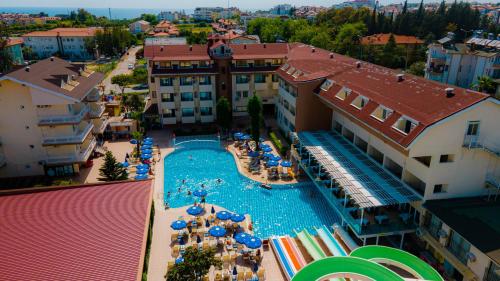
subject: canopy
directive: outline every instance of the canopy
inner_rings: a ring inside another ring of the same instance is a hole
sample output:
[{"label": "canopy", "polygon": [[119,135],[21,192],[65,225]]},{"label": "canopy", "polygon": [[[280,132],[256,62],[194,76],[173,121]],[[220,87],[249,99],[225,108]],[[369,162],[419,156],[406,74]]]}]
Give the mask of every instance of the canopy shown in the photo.
[{"label": "canopy", "polygon": [[143,144],[147,144],[152,145],[153,141],[152,143],[152,140],[149,140],[147,139],[143,141]]},{"label": "canopy", "polygon": [[291,167],[292,166],[291,162],[287,161],[283,161],[280,163],[282,167]]},{"label": "canopy", "polygon": [[200,215],[203,211],[203,208],[199,206],[192,206],[188,208],[187,211],[188,214],[196,216]]},{"label": "canopy", "polygon": [[240,132],[236,132],[234,135],[234,138],[238,139],[242,137],[244,134]]},{"label": "canopy", "polygon": [[210,227],[210,223],[208,219],[206,220],[205,221],[205,227],[208,227],[206,228]]},{"label": "canopy", "polygon": [[138,164],[136,167],[136,169],[149,169],[149,165],[144,164],[140,163],[142,164]]},{"label": "canopy", "polygon": [[175,262],[177,264],[184,262],[184,258],[182,257],[180,257],[176,259]]},{"label": "canopy", "polygon": [[184,229],[187,225],[187,223],[183,220],[178,220],[176,221],[175,221],[170,225],[172,229],[177,230]]},{"label": "canopy", "polygon": [[144,144],[141,146],[141,150],[150,149],[152,149],[152,145],[148,144]]},{"label": "canopy", "polygon": [[282,158],[281,157],[277,155],[273,155],[271,158],[270,156],[270,160],[275,161],[280,161]]},{"label": "canopy", "polygon": [[251,249],[255,249],[260,248],[262,244],[262,240],[254,236],[249,236],[251,237],[246,238],[244,242],[244,243],[247,247]]},{"label": "canopy", "polygon": [[137,174],[134,179],[137,180],[144,180],[148,178],[147,174]]},{"label": "canopy", "polygon": [[199,190],[195,190],[193,193],[193,195],[199,197],[203,197],[207,196],[208,192],[206,190],[202,189],[197,189]]},{"label": "canopy", "polygon": [[265,143],[261,144],[258,146],[262,149],[266,148],[270,148],[271,147],[267,144],[263,144]]},{"label": "canopy", "polygon": [[222,237],[226,234],[226,230],[222,227],[218,226],[216,226],[209,229],[209,234],[214,237]]},{"label": "canopy", "polygon": [[152,149],[151,149],[145,148],[147,149],[144,149],[140,152],[143,154],[151,154],[153,152]]},{"label": "canopy", "polygon": [[147,137],[143,140],[148,141],[153,141],[153,138],[151,137]]},{"label": "canopy", "polygon": [[139,142],[135,139],[131,139],[130,142],[132,144],[136,144]]},{"label": "canopy", "polygon": [[137,169],[136,174],[147,174],[149,171],[149,169],[145,168],[140,168],[142,169]]},{"label": "canopy", "polygon": [[231,218],[232,214],[230,212],[224,211],[219,211],[218,213],[217,211],[216,217],[221,220],[227,220]]},{"label": "canopy", "polygon": [[150,154],[141,154],[141,159],[148,159],[152,158],[152,155]]},{"label": "canopy", "polygon": [[260,155],[258,151],[252,151],[247,154],[251,157],[258,157]]},{"label": "canopy", "polygon": [[241,139],[244,140],[250,140],[251,139],[250,135],[249,135],[246,134],[242,136]]},{"label": "canopy", "polygon": [[239,244],[244,244],[246,239],[247,239],[251,236],[250,234],[243,232],[239,232],[241,233],[237,233],[235,237],[236,242],[241,243]]},{"label": "canopy", "polygon": [[265,147],[267,148],[262,148],[262,151],[265,152],[272,152],[272,148],[270,147]]},{"label": "canopy", "polygon": [[268,158],[275,156],[271,153],[267,152],[268,153],[264,153],[263,156],[263,157]]},{"label": "canopy", "polygon": [[130,164],[126,161],[119,164],[122,165],[120,166],[127,168],[125,167],[129,167]]},{"label": "canopy", "polygon": [[245,216],[241,214],[232,214],[231,219],[234,222],[241,222],[245,220]]},{"label": "canopy", "polygon": [[270,160],[272,161],[268,161],[267,164],[268,167],[274,167],[278,166],[278,162],[276,161]]}]

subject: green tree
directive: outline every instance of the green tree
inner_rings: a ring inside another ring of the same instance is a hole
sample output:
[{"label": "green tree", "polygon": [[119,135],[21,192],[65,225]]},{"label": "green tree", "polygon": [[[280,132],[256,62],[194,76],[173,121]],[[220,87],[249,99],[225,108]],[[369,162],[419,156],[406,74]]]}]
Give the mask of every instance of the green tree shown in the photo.
[{"label": "green tree", "polygon": [[487,76],[480,76],[482,77],[478,77],[478,79],[475,85],[474,86],[478,91],[490,94],[494,94],[496,91],[497,83],[494,82],[493,79]]},{"label": "green tree", "polygon": [[382,52],[381,57],[379,60],[380,64],[387,67],[394,68],[398,67],[399,60],[398,51],[398,47],[396,44],[396,42],[393,34],[391,34],[388,41],[383,48]]},{"label": "green tree", "polygon": [[226,97],[220,97],[217,103],[216,108],[216,114],[217,122],[219,126],[228,131],[231,127],[232,119],[232,114],[229,102]]},{"label": "green tree", "polygon": [[416,62],[411,65],[410,66],[407,71],[408,71],[408,73],[419,76],[424,76],[425,72],[425,67],[426,63],[422,61],[418,62]]},{"label": "green tree", "polygon": [[137,84],[147,84],[148,79],[148,75],[147,70],[145,67],[138,67],[134,69],[132,74],[133,82]]},{"label": "green tree", "polygon": [[99,181],[113,181],[124,180],[128,179],[128,174],[127,169],[122,166],[116,159],[109,150],[105,155],[104,163],[99,170],[99,174],[100,176]]},{"label": "green tree", "polygon": [[196,248],[191,246],[186,248],[184,255],[183,253],[184,262],[180,263],[174,265],[172,269],[167,272],[166,279],[169,281],[180,281],[191,280],[195,281],[202,280],[202,277],[207,274],[212,266],[221,269],[222,267],[222,263],[219,259],[215,258],[215,250],[211,249],[205,250],[199,250]]},{"label": "green tree", "polygon": [[12,67],[14,62],[12,57],[8,49],[7,45],[8,41],[7,40],[0,37],[0,72],[5,72],[9,71]]},{"label": "green tree", "polygon": [[352,56],[359,50],[360,39],[366,31],[366,27],[364,23],[360,22],[356,23],[350,23],[342,25],[333,43],[334,49],[336,52]]},{"label": "green tree", "polygon": [[134,131],[136,132],[132,132],[132,138],[136,140],[137,140],[136,149],[136,156],[139,156],[140,146],[142,142],[143,138],[143,133],[139,131]]},{"label": "green tree", "polygon": [[252,138],[257,144],[259,143],[260,133],[260,128],[262,121],[262,104],[258,96],[254,93],[252,97],[249,99],[247,107],[248,112],[250,116],[251,122],[251,132]]},{"label": "green tree", "polygon": [[134,93],[130,93],[128,94],[123,94],[125,95],[123,96],[127,98],[122,99],[122,104],[127,110],[128,111],[142,111],[144,108],[144,100],[142,99],[140,94]]},{"label": "green tree", "polygon": [[131,75],[125,74],[118,74],[120,75],[113,76],[111,80],[112,83],[118,85],[120,88],[123,96],[126,87],[134,83],[133,78]]}]

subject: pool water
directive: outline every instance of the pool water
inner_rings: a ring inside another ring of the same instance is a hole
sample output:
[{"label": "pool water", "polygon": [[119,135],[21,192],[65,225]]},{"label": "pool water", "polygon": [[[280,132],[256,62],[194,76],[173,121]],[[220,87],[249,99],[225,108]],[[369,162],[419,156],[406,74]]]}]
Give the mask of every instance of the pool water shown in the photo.
[{"label": "pool water", "polygon": [[[187,194],[188,189],[192,191],[202,188],[202,183],[208,192],[206,199],[208,205],[213,204],[223,207],[231,211],[250,215],[253,221],[254,231],[257,236],[264,238],[273,235],[294,234],[293,229],[301,230],[305,228],[314,233],[314,226],[331,225],[340,220],[317,189],[311,181],[294,184],[280,185],[273,185],[271,190],[262,189],[259,183],[249,179],[240,174],[234,161],[232,154],[220,148],[219,143],[215,141],[194,141],[183,144],[165,158],[164,173],[164,188],[165,200],[174,208],[191,205],[198,198]],[[185,179],[185,185],[181,184]],[[171,193],[169,198],[167,192]],[[216,179],[221,179],[220,183]]]}]

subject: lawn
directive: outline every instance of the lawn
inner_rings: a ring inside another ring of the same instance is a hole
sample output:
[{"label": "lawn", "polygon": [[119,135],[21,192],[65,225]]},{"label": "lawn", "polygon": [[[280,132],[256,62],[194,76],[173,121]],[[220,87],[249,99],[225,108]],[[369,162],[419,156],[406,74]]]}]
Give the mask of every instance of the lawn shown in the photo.
[{"label": "lawn", "polygon": [[192,32],[193,33],[197,33],[204,32],[208,33],[212,32],[212,28],[209,26],[205,26],[201,27],[196,24],[180,24],[176,26],[181,30],[188,30]]},{"label": "lawn", "polygon": [[100,72],[106,74],[104,75],[108,75],[117,65],[117,61],[115,60],[113,60],[113,61],[105,63],[92,63],[87,65],[88,68],[94,71]]}]

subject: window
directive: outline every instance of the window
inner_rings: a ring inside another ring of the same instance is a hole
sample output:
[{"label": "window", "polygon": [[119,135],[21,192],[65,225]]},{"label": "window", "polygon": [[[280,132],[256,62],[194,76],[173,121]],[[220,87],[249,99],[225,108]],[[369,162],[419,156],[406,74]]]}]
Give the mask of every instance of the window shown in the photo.
[{"label": "window", "polygon": [[160,86],[173,86],[173,78],[161,78],[160,81]]},{"label": "window", "polygon": [[192,68],[192,63],[189,61],[181,61],[179,65],[180,68],[183,69],[187,69]]},{"label": "window", "polygon": [[186,101],[193,101],[193,93],[191,92],[185,92],[181,93],[181,101],[185,102]]},{"label": "window", "polygon": [[284,64],[280,69],[283,71],[286,71],[288,69],[289,65],[288,64]]},{"label": "window", "polygon": [[264,67],[265,65],[265,60],[255,60],[254,62],[254,66],[257,67]]},{"label": "window", "polygon": [[200,107],[200,112],[201,116],[209,116],[213,115],[212,111],[212,107]]},{"label": "window", "polygon": [[247,75],[236,75],[236,83],[239,84],[244,84],[249,82],[249,76]]},{"label": "window", "polygon": [[162,93],[162,102],[174,102],[174,100],[175,94],[173,93]]},{"label": "window", "polygon": [[368,103],[369,99],[361,95],[357,97],[352,101],[351,105],[359,109],[361,109]]},{"label": "window", "polygon": [[193,117],[194,115],[194,109],[192,108],[183,108],[182,111],[182,117]]},{"label": "window", "polygon": [[303,72],[299,70],[295,71],[296,72],[292,75],[294,78],[298,78],[301,74],[302,76]]},{"label": "window", "polygon": [[295,116],[296,112],[295,111],[295,107],[292,105],[290,105],[289,110],[292,115]]},{"label": "window", "polygon": [[467,254],[469,253],[470,247],[470,243],[469,243],[465,240],[457,233],[452,231],[451,233],[450,240],[448,247],[447,247],[449,251],[455,255],[462,263],[467,264]]},{"label": "window", "polygon": [[208,61],[199,61],[198,67],[201,68],[209,68],[210,66],[210,62]]},{"label": "window", "polygon": [[236,101],[238,101],[243,98],[248,98],[248,91],[236,91]]},{"label": "window", "polygon": [[247,107],[245,106],[236,106],[234,110],[236,112],[245,112],[247,111]]},{"label": "window", "polygon": [[181,77],[180,81],[180,85],[183,86],[188,86],[193,84],[193,78],[191,77]]},{"label": "window", "polygon": [[266,76],[263,74],[255,74],[254,78],[254,82],[257,83],[265,83],[266,81]]},{"label": "window", "polygon": [[272,76],[272,82],[278,82],[279,78],[278,80],[278,75],[274,74]]},{"label": "window", "polygon": [[200,92],[199,95],[200,100],[204,101],[211,100],[212,100],[212,96],[211,92]]},{"label": "window", "polygon": [[290,67],[287,72],[287,74],[291,75],[294,71],[295,72],[296,69],[294,67]]},{"label": "window", "polygon": [[371,115],[371,116],[380,121],[385,121],[393,112],[392,110],[380,105],[375,109]]},{"label": "window", "polygon": [[448,185],[444,184],[438,184],[434,185],[433,193],[443,193],[447,191],[447,189]]},{"label": "window", "polygon": [[164,109],[163,112],[163,118],[170,118],[175,117],[175,109]]},{"label": "window", "polygon": [[441,155],[440,158],[440,163],[446,163],[453,162],[454,160],[454,155]]},{"label": "window", "polygon": [[417,122],[412,120],[407,117],[401,116],[398,120],[393,126],[395,129],[405,134],[407,134],[411,132],[418,124]]},{"label": "window", "polygon": [[151,95],[152,93],[152,98],[156,98],[156,94],[157,96],[156,91],[152,91]]},{"label": "window", "polygon": [[236,67],[247,67],[249,66],[247,61],[245,60],[237,60],[236,63]]},{"label": "window", "polygon": [[429,156],[421,156],[419,157],[414,157],[414,159],[426,166],[429,167],[431,162],[431,158],[433,157]]},{"label": "window", "polygon": [[272,65],[281,65],[282,63],[282,59],[273,59],[272,61]]},{"label": "window", "polygon": [[479,132],[479,127],[480,121],[469,121],[467,131],[466,135],[467,134],[469,136],[477,136]]},{"label": "window", "polygon": [[160,62],[158,63],[157,61],[156,66],[159,68],[164,69],[168,69],[172,68],[172,63],[168,61],[169,62]]},{"label": "window", "polygon": [[336,97],[340,99],[340,100],[344,100],[348,97],[351,92],[351,90],[349,89],[343,89],[337,93]]},{"label": "window", "polygon": [[438,240],[440,239],[439,235],[442,228],[442,222],[435,216],[431,215],[430,218],[426,224],[428,230],[431,236],[432,236]]},{"label": "window", "polygon": [[333,84],[334,83],[330,80],[328,79],[321,85],[320,89],[321,87],[321,90],[326,91],[328,91],[331,87]]},{"label": "window", "polygon": [[199,85],[210,85],[211,83],[211,77],[209,76],[200,76],[199,79]]}]

